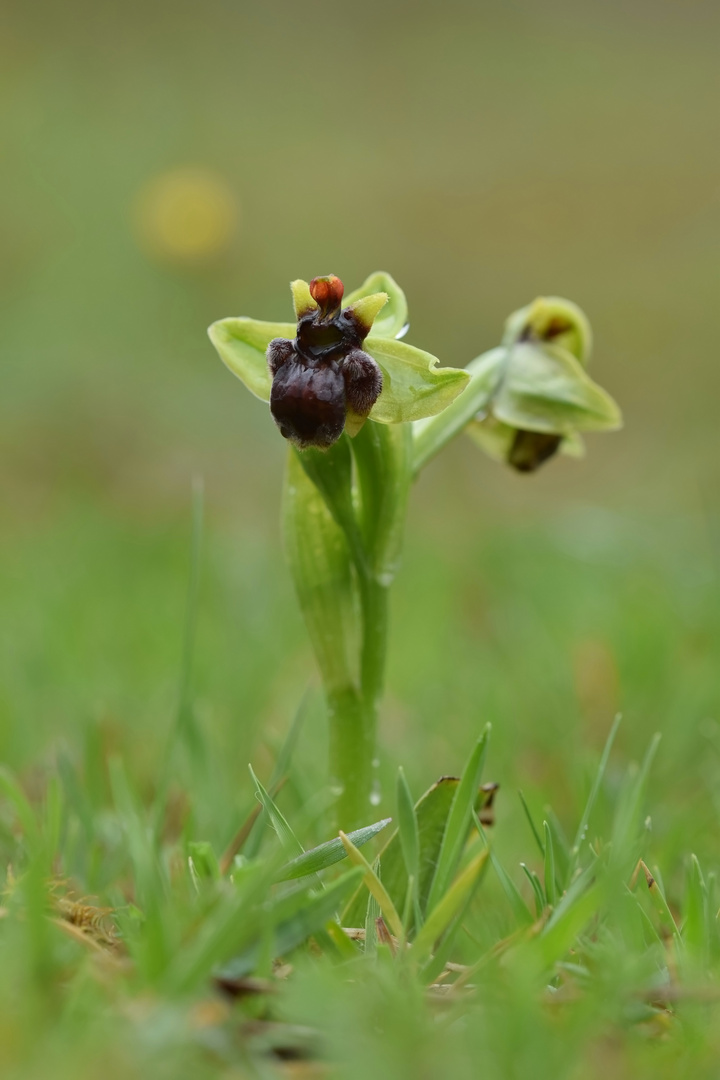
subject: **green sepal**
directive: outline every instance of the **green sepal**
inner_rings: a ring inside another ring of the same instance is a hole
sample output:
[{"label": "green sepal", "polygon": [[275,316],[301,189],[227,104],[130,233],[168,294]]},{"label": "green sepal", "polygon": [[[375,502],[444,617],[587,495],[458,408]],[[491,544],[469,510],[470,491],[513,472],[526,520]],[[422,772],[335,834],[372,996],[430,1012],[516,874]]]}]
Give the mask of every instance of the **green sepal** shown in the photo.
[{"label": "green sepal", "polygon": [[[366,339],[364,348],[377,362],[383,372],[383,390],[378,401],[371,411],[370,418],[381,423],[397,423],[424,418],[439,413],[461,393],[470,377],[464,370],[439,367],[439,360],[431,354],[393,338],[380,338],[374,334]],[[224,363],[256,397],[269,402],[272,382],[266,359],[267,346],[273,338],[296,339],[295,324],[265,322],[243,317],[235,317],[217,321],[209,327],[208,335]]]},{"label": "green sepal", "polygon": [[380,271],[370,275],[360,287],[345,297],[343,303],[344,308],[353,305],[359,300],[377,293],[385,293],[388,298],[380,316],[375,319],[373,326],[373,333],[379,337],[395,338],[406,325],[408,320],[408,306],[404,292],[390,274]]},{"label": "green sepal", "polygon": [[370,420],[388,424],[417,420],[440,413],[462,392],[471,378],[466,371],[452,368],[440,368],[438,359],[431,354],[395,339],[377,337],[373,334],[364,341],[363,349],[379,364],[383,377],[383,389],[377,402],[370,412]]},{"label": "green sepal", "polygon": [[620,410],[609,394],[591,380],[578,360],[564,348],[555,345],[520,342],[510,348],[503,378],[492,404],[492,412],[496,419],[516,429],[568,435],[577,430],[615,430],[622,425]]},{"label": "green sepal", "polygon": [[538,297],[530,304],[515,312],[507,319],[502,344],[508,347],[522,340],[532,340],[556,345],[568,351],[586,367],[592,350],[592,333],[589,321],[580,307],[571,301],[558,297]]},{"label": "green sepal", "polygon": [[230,371],[240,379],[253,395],[266,402],[270,400],[272,381],[266,358],[267,347],[274,338],[296,339],[296,325],[288,323],[270,323],[243,317],[231,317],[214,322],[208,329],[208,334],[220,357]]}]

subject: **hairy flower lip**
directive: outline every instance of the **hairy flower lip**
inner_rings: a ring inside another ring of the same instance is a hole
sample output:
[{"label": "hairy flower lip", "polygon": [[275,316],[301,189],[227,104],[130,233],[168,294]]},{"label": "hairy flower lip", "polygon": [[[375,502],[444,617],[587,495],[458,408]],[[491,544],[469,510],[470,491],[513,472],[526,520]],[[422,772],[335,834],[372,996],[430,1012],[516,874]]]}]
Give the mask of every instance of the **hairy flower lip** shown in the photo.
[{"label": "hairy flower lip", "polygon": [[[267,348],[267,362],[273,378],[270,397],[271,413],[282,435],[301,449],[312,447],[327,449],[341,437],[349,413],[355,418],[365,419],[381,393],[383,384],[382,372],[373,359],[362,351],[361,347],[371,327],[371,321],[357,316],[352,306],[341,311],[340,304],[345,290],[342,281],[334,275],[311,280],[308,290],[317,307],[298,311],[296,339],[273,339]],[[297,294],[302,300],[305,289],[297,288]]]}]

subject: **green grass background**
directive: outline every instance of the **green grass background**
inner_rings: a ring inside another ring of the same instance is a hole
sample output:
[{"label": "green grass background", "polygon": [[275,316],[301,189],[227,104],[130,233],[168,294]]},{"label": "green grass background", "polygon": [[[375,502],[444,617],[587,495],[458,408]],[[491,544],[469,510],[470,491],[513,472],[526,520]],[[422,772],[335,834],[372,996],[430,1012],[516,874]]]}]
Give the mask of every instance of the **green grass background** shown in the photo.
[{"label": "green grass background", "polygon": [[[173,758],[173,790],[192,805],[192,835],[223,847],[253,800],[245,763],[266,775],[314,669],[281,554],[278,507],[284,449],[266,411],[221,367],[204,328],[226,314],[287,319],[290,278],[334,271],[351,287],[376,268],[388,269],[408,292],[412,342],[459,366],[497,342],[505,315],[541,293],[567,295],[585,307],[596,333],[593,372],[625,408],[624,432],[590,439],[586,461],[557,460],[533,478],[511,476],[462,439],[427,470],[413,492],[404,564],[395,591],[381,764],[387,810],[399,762],[417,794],[442,773],[457,773],[484,722],[494,724],[488,775],[500,782],[495,848],[513,873],[532,845],[515,791],[521,787],[538,815],[549,802],[572,834],[613,715],[624,716],[597,816],[601,832],[626,763],[641,757],[654,731],[663,734],[647,797],[653,855],[678,899],[689,852],[711,869],[720,866],[720,536],[716,304],[720,203],[718,8],[703,2],[462,3],[171,3],[99,5],[73,0],[68,5],[8,3],[0,16],[0,386],[0,756],[37,799],[62,760],[77,766],[97,815],[111,803],[105,761],[120,754],[142,797],[152,797],[177,707],[191,550],[192,477],[204,479],[204,517],[191,697],[204,754]],[[541,1060],[551,1076],[663,1068],[670,1053],[662,1041],[608,1034],[601,993],[575,1027],[553,1028],[529,994],[458,1040],[428,1036],[421,1006],[388,982],[339,995],[330,975],[309,971],[288,1016],[326,1015],[350,1075],[433,1076],[487,1054],[499,1076],[524,1076]],[[108,1078],[152,1065],[156,1075],[244,1075],[241,1055],[206,1048],[188,1065],[178,1006],[168,1001],[135,1048],[83,989],[58,1025],[21,1010],[5,1032],[6,1076],[94,1072],[109,1040]],[[132,221],[142,187],[167,170],[187,166],[209,169],[233,194],[239,223],[212,258],[183,263],[147,254]],[[299,745],[295,805],[323,781],[324,719],[314,703]],[[683,1060],[711,1070],[715,1038],[705,1015],[684,1028]],[[78,852],[73,872],[82,890],[104,896],[116,864]],[[6,999],[12,1001],[27,958],[19,942],[6,944]],[[377,1030],[382,1007],[396,1018],[390,1031],[355,1047],[356,1032]],[[488,925],[504,926],[503,898],[488,884]],[[6,827],[2,857],[12,859],[12,836]]]}]

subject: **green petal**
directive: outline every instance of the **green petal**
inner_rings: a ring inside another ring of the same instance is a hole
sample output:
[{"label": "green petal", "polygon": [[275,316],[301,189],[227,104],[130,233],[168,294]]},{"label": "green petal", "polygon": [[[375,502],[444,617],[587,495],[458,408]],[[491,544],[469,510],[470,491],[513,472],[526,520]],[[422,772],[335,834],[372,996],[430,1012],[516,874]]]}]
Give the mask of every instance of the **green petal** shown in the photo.
[{"label": "green petal", "polygon": [[209,337],[226,366],[237,376],[254,395],[264,401],[269,401],[272,381],[266,358],[266,352],[269,342],[275,338],[296,339],[296,324],[263,322],[243,317],[222,319],[212,324],[208,331]]},{"label": "green petal", "polygon": [[619,408],[610,396],[589,378],[579,361],[565,349],[552,345],[520,342],[510,349],[505,376],[492,406],[494,417],[515,428],[568,435],[577,430],[611,430],[619,428],[622,422]]},{"label": "green petal", "polygon": [[296,279],[290,283],[291,290],[296,318],[300,318],[301,316],[318,308],[318,303],[311,297],[309,283],[301,279]]},{"label": "green petal", "polygon": [[577,459],[585,457],[586,453],[586,448],[585,443],[582,437],[577,431],[564,438],[560,446],[560,452],[565,455]]},{"label": "green petal", "polygon": [[383,376],[383,388],[380,397],[370,413],[370,419],[383,423],[397,423],[416,420],[438,414],[460,394],[470,380],[470,376],[466,371],[452,368],[438,368],[439,362],[435,356],[395,339],[388,339],[372,336],[366,339],[363,348],[380,366]]},{"label": "green petal", "polygon": [[362,297],[355,301],[352,306],[353,313],[363,328],[364,333],[367,335],[372,331],[379,311],[387,304],[389,298],[387,293],[381,292]]},{"label": "green petal", "polygon": [[381,316],[375,320],[373,327],[373,335],[380,337],[395,338],[407,323],[408,319],[408,308],[405,294],[392,277],[388,273],[380,271],[371,274],[359,288],[344,298],[343,307],[347,307],[363,297],[378,293],[386,293],[388,297],[388,303],[383,308]]}]

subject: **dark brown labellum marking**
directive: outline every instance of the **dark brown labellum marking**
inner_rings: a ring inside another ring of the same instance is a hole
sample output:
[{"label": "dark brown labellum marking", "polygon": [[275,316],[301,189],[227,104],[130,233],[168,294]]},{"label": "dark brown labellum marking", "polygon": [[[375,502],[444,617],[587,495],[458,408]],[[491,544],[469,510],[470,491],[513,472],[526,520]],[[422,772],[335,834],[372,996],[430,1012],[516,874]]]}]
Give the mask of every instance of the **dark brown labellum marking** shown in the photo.
[{"label": "dark brown labellum marking", "polygon": [[556,453],[562,440],[562,436],[554,434],[531,431],[519,429],[516,433],[508,455],[508,463],[519,472],[532,472],[536,470]]},{"label": "dark brown labellum marking", "polygon": [[300,314],[296,340],[276,339],[270,342],[267,352],[268,365],[273,378],[270,401],[271,413],[282,435],[302,449],[311,446],[326,449],[338,440],[344,428],[348,409],[361,416],[367,416],[382,390],[382,374],[377,363],[360,348],[369,330],[353,314],[352,308],[340,310],[344,289],[339,277],[315,278],[310,284],[310,291],[319,308]]}]

